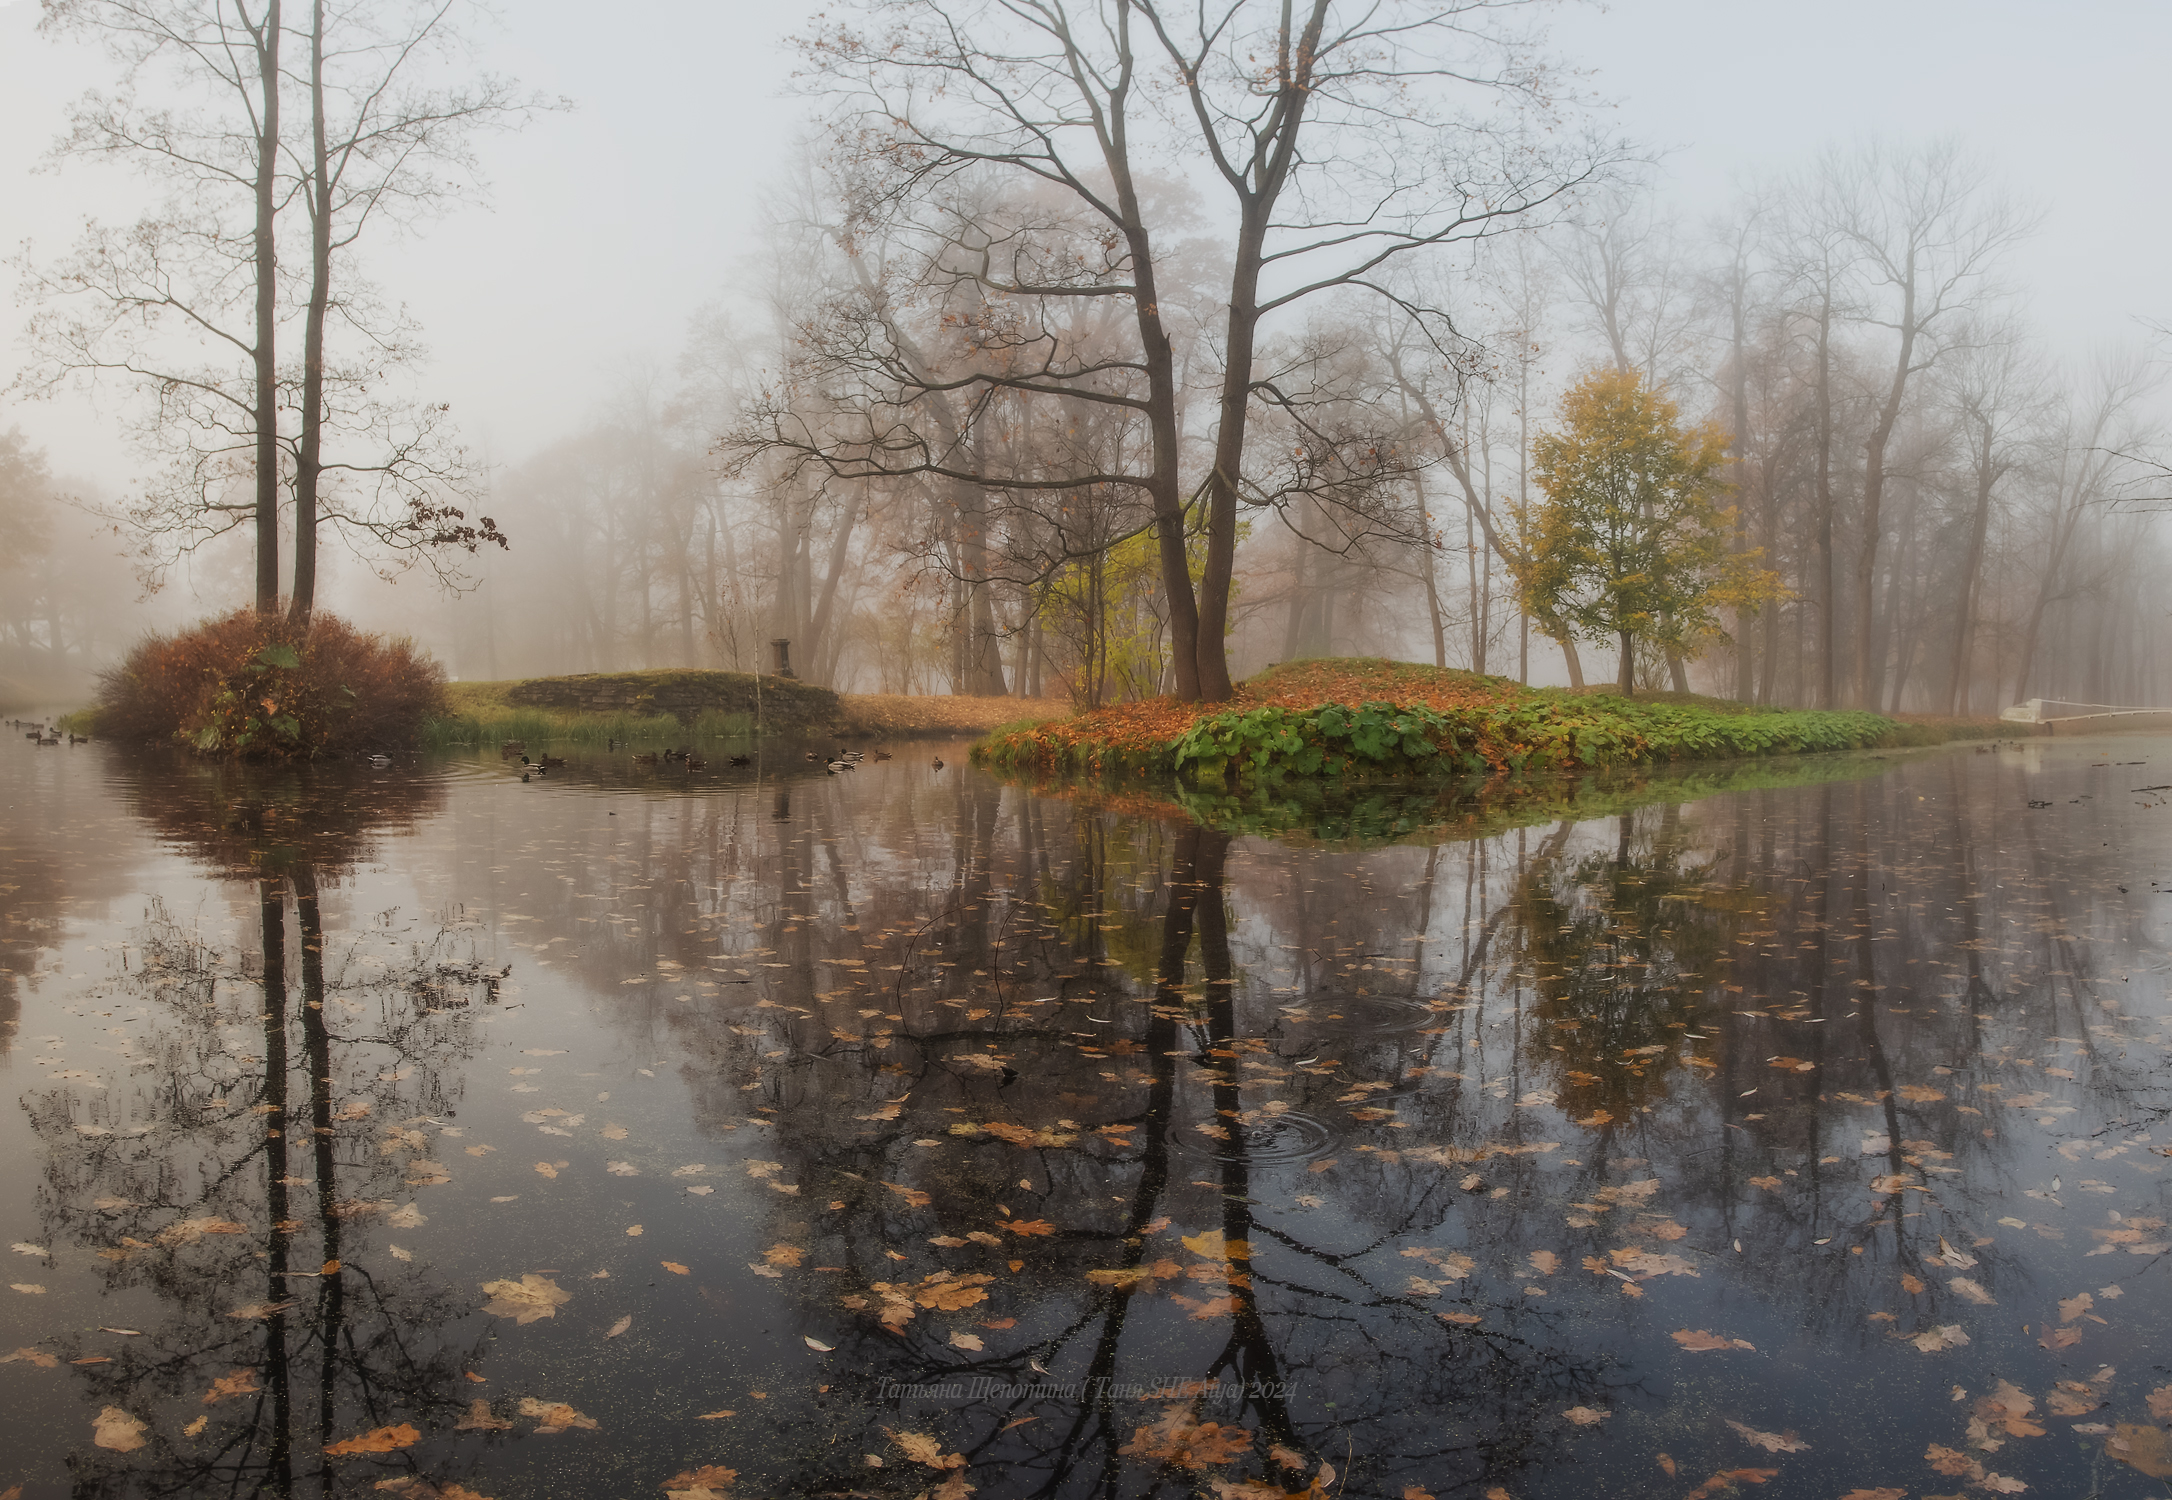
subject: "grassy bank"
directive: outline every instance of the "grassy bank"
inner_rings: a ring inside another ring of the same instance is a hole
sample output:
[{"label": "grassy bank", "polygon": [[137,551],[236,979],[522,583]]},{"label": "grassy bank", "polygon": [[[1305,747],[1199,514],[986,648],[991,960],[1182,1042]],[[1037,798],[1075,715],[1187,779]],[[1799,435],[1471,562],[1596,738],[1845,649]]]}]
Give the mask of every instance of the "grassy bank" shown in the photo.
[{"label": "grassy bank", "polygon": [[[503,742],[597,744],[616,741],[670,744],[686,741],[748,738],[758,733],[802,738],[895,739],[922,737],[969,738],[1017,721],[1038,722],[1070,712],[1064,701],[934,695],[836,695],[795,685],[791,692],[770,691],[759,713],[707,708],[688,726],[670,712],[588,711],[519,701],[551,696],[549,684],[584,682],[584,678],[447,683],[445,690],[448,713],[425,723],[421,740],[428,747],[494,746]],[[669,684],[684,673],[615,674],[613,682]]]},{"label": "grassy bank", "polygon": [[1574,773],[1615,767],[1919,745],[2013,734],[1996,720],[1929,720],[1907,723],[1865,712],[1769,709],[1682,693],[1627,699],[1609,692],[1525,688],[1507,679],[1375,659],[1333,659],[1285,664],[1246,681],[1228,704],[1200,705],[1165,699],[1114,706],[1058,722],[1010,726],[975,745],[975,762],[1013,774],[1133,777],[1177,773],[1198,786],[1326,777],[1347,780]]}]

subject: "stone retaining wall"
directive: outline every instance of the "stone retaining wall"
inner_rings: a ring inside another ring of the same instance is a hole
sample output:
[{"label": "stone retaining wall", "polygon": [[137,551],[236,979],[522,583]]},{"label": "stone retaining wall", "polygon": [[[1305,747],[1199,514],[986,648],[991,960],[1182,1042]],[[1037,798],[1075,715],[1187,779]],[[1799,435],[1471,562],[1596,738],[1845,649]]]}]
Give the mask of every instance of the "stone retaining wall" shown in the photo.
[{"label": "stone retaining wall", "polygon": [[816,731],[832,729],[841,719],[839,696],[833,691],[792,680],[763,675],[758,682],[754,674],[686,669],[648,672],[591,674],[524,680],[505,692],[507,702],[520,706],[595,713],[669,714],[690,725],[705,711],[760,714],[766,722]]}]

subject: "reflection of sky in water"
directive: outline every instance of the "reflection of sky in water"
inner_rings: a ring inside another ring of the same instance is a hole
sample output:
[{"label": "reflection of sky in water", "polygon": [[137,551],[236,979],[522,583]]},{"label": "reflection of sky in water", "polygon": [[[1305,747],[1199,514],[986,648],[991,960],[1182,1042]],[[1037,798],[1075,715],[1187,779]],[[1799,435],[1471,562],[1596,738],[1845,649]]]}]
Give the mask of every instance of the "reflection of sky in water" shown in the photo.
[{"label": "reflection of sky in water", "polygon": [[1330,1464],[1339,1493],[1707,1494],[1762,1481],[1773,1496],[1871,1490],[2142,1494],[2162,1460],[2166,1124],[2159,806],[2165,742],[2127,738],[1929,755],[1678,787],[1674,801],[1581,793],[1578,809],[1351,809],[1330,841],[1267,839],[1274,809],[1195,802],[1210,828],[1020,791],[916,755],[837,778],[647,775],[611,758],[523,787],[493,760],[406,772],[265,779],[133,761],[109,748],[0,750],[0,969],[15,1016],[0,1176],[12,1289],[0,1301],[0,1492],[126,1494],[228,1487],[571,1496],[727,1486],[741,1493],[914,1493],[958,1475],[984,1495],[1312,1484]]}]

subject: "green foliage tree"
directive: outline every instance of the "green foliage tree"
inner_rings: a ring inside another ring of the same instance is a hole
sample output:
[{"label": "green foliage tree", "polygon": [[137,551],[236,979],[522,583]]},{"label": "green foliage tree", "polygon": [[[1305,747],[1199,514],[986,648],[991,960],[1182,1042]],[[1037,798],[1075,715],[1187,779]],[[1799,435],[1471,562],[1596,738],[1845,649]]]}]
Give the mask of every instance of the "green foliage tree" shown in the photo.
[{"label": "green foliage tree", "polygon": [[1515,514],[1524,547],[1514,570],[1525,607],[1536,617],[1560,620],[1585,639],[1615,642],[1620,652],[1619,692],[1633,697],[1637,647],[1642,644],[1692,657],[1720,637],[1719,610],[1758,603],[1777,595],[1777,576],[1758,566],[1759,554],[1728,551],[1733,512],[1721,504],[1729,437],[1715,422],[1685,428],[1673,400],[1633,371],[1611,368],[1592,371],[1563,395],[1560,427],[1533,442],[1533,475],[1542,494]]}]

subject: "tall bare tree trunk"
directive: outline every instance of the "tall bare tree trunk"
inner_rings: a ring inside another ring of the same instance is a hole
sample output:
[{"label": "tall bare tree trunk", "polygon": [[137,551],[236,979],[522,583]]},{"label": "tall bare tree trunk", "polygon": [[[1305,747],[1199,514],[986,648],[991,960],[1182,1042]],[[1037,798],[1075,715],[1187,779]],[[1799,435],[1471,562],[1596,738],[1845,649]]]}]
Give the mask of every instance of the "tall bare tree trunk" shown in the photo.
[{"label": "tall bare tree trunk", "polygon": [[277,317],[276,184],[280,140],[279,51],[282,26],[280,0],[270,0],[259,29],[252,29],[262,96],[257,126],[256,217],[254,232],[255,315],[254,359],[256,610],[264,615],[276,612],[280,595],[277,517],[280,470],[278,447],[278,378],[275,341]]},{"label": "tall bare tree trunk", "polygon": [[325,322],[330,292],[332,194],[329,176],[324,90],[324,0],[313,0],[311,16],[310,97],[312,141],[312,172],[304,187],[311,228],[311,278],[304,334],[302,407],[295,479],[294,560],[291,617],[306,626],[313,610],[317,570],[317,543],[324,401]]}]

